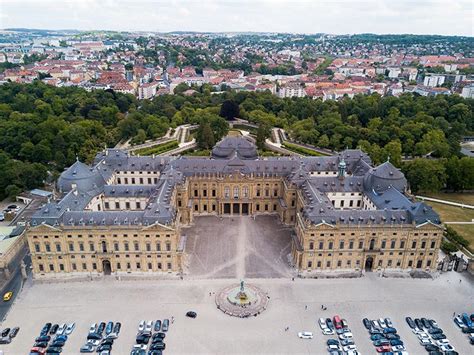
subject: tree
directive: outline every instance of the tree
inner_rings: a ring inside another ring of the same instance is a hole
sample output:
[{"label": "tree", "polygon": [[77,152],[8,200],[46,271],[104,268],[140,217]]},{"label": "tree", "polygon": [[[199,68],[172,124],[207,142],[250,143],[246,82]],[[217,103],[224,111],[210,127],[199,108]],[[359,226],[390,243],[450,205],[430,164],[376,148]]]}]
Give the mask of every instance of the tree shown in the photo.
[{"label": "tree", "polygon": [[196,133],[196,137],[197,143],[199,148],[204,149],[211,149],[214,145],[215,143],[214,138],[214,134],[210,125],[209,121],[205,120],[206,121],[201,122]]},{"label": "tree", "polygon": [[394,166],[399,167],[401,166],[402,151],[402,147],[400,141],[396,140],[397,141],[392,141],[385,145],[383,149],[383,153],[382,159],[386,159],[390,158],[390,161]]},{"label": "tree", "polygon": [[271,132],[270,127],[264,124],[260,124],[257,130],[256,144],[258,149],[263,150],[265,147],[265,140],[270,136]]},{"label": "tree", "polygon": [[240,113],[239,105],[235,102],[232,100],[226,100],[222,103],[219,115],[224,118],[228,120],[235,120],[233,119],[239,117]]},{"label": "tree", "polygon": [[328,136],[325,134],[324,134],[319,138],[318,142],[318,146],[322,148],[328,148],[330,143]]},{"label": "tree", "polygon": [[415,193],[424,192],[436,192],[445,186],[446,180],[446,171],[442,161],[418,158],[412,161],[406,162],[402,165],[402,169],[404,172],[406,177],[410,183],[411,190]]},{"label": "tree", "polygon": [[5,189],[5,194],[13,201],[15,200],[16,196],[20,194],[21,193],[21,189],[16,185],[8,185]]}]

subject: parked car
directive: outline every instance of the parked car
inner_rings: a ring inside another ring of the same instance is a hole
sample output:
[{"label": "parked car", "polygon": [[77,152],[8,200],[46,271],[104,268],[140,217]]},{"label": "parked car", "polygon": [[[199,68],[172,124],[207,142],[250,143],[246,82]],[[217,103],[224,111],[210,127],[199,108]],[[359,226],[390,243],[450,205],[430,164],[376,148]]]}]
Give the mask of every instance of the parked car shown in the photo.
[{"label": "parked car", "polygon": [[115,333],[118,337],[118,335],[120,332],[121,328],[121,324],[120,322],[116,322],[113,329],[113,333]]},{"label": "parked car", "polygon": [[197,317],[197,313],[194,311],[188,311],[186,314],[186,316],[191,318],[195,318]]},{"label": "parked car", "polygon": [[165,350],[166,346],[166,344],[164,343],[156,343],[151,346],[150,345],[150,350]]},{"label": "parked car", "polygon": [[473,327],[473,323],[470,318],[468,314],[467,313],[463,313],[461,317],[465,325],[470,328]]},{"label": "parked car", "polygon": [[112,321],[109,321],[106,326],[105,331],[106,334],[108,335],[112,333],[114,324]]},{"label": "parked car", "polygon": [[154,330],[155,332],[159,332],[161,329],[161,320],[157,320],[155,321]]},{"label": "parked car", "polygon": [[439,326],[435,320],[434,319],[430,319],[429,321],[431,325],[432,328],[439,328]]},{"label": "parked car", "polygon": [[167,332],[169,329],[169,319],[164,319],[162,325],[162,330],[163,332]]},{"label": "parked car", "polygon": [[83,345],[80,349],[80,353],[90,353],[94,352],[95,348],[93,345],[89,344],[87,344]]},{"label": "parked car", "polygon": [[333,317],[334,326],[337,330],[338,329],[342,328],[342,325],[341,318],[337,315]]},{"label": "parked car", "polygon": [[421,318],[421,322],[423,323],[424,328],[429,329],[431,328],[431,323],[427,320],[429,319],[423,318]]},{"label": "parked car", "polygon": [[337,339],[328,339],[326,343],[327,343],[328,347],[330,345],[339,345],[339,340]]},{"label": "parked car", "polygon": [[59,327],[59,325],[57,324],[53,324],[50,329],[49,333],[50,335],[54,335],[56,334]]},{"label": "parked car", "polygon": [[0,340],[0,344],[7,344],[11,343],[11,338],[9,337],[1,337]]},{"label": "parked car", "polygon": [[384,346],[380,346],[376,347],[376,351],[380,353],[390,352],[391,351],[391,347],[388,345],[382,345]]},{"label": "parked car", "polygon": [[4,328],[6,329],[2,330],[1,335],[0,333],[1,337],[7,337],[9,334],[11,329],[9,328]]},{"label": "parked car", "polygon": [[[35,342],[49,342],[51,339],[52,338],[48,335],[41,335],[35,339]],[[3,333],[2,331],[2,335],[3,337]],[[9,329],[8,327],[7,329]]]},{"label": "parked car", "polygon": [[298,337],[302,339],[312,339],[313,337],[313,333],[308,331],[301,331],[303,332],[298,332]]},{"label": "parked car", "polygon": [[385,318],[385,322],[388,328],[389,327],[393,327],[393,324],[390,318]]},{"label": "parked car", "polygon": [[380,325],[380,327],[384,328],[388,327],[387,326],[384,319],[383,318],[379,318],[378,322]]},{"label": "parked car", "polygon": [[379,347],[385,345],[390,345],[390,341],[387,339],[380,339],[372,342],[375,347]]},{"label": "parked car", "polygon": [[0,221],[4,221],[5,220],[5,216],[4,212],[0,212]]},{"label": "parked car", "polygon": [[37,354],[44,355],[46,351],[47,350],[39,347],[34,347],[30,349],[30,354]]},{"label": "parked car", "polygon": [[368,330],[370,330],[372,326],[372,325],[369,319],[365,318],[362,321],[364,325],[364,327]]},{"label": "parked car", "polygon": [[386,327],[388,328],[384,328],[383,331],[384,334],[391,333],[395,333],[397,332],[396,328],[390,327]]},{"label": "parked car", "polygon": [[412,318],[410,317],[406,317],[406,321],[410,328],[414,329],[416,326],[416,325]]},{"label": "parked car", "polygon": [[400,339],[400,336],[398,334],[394,333],[388,333],[383,335],[385,336],[385,337],[390,340],[396,339]]},{"label": "parked car", "polygon": [[139,322],[138,331],[141,332],[145,330],[146,323],[147,322],[143,320]]},{"label": "parked car", "polygon": [[97,325],[98,324],[95,323],[91,324],[89,329],[89,333],[95,333],[97,329]]},{"label": "parked car", "polygon": [[329,329],[334,330],[335,328],[333,323],[331,319],[330,318],[326,318],[326,323]]},{"label": "parked car", "polygon": [[18,333],[20,328],[19,327],[16,327],[12,328],[9,334],[9,337],[12,338],[16,337],[16,336]]},{"label": "parked car", "polygon": [[417,318],[413,321],[415,321],[416,327],[422,330],[424,329],[423,323],[422,323],[421,319]]},{"label": "parked car", "polygon": [[145,331],[150,332],[153,330],[153,321],[147,321],[145,325]]},{"label": "parked car", "polygon": [[463,321],[460,315],[457,315],[454,319],[455,324],[459,327],[462,328],[466,327],[466,326]]},{"label": "parked car", "polygon": [[67,324],[66,328],[64,332],[64,334],[69,335],[72,333],[75,327],[75,323],[74,322],[72,323]]},{"label": "parked car", "polygon": [[348,328],[348,324],[347,320],[343,319],[341,319],[341,323],[343,328]]},{"label": "parked car", "polygon": [[106,325],[106,323],[104,322],[100,322],[97,329],[97,333],[101,335],[102,335],[103,331],[104,332]]},{"label": "parked car", "polygon": [[64,334],[65,331],[67,327],[68,326],[64,323],[62,323],[59,327],[57,331],[57,334],[61,335]]}]

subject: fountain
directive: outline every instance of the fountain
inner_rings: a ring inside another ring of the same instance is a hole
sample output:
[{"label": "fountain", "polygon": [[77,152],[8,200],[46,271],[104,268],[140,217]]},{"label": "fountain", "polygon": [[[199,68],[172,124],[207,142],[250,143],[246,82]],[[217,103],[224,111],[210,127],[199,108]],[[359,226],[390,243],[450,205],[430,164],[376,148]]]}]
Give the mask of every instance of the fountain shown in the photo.
[{"label": "fountain", "polygon": [[269,299],[268,295],[255,285],[247,284],[242,280],[239,285],[232,285],[225,288],[216,295],[216,304],[218,309],[229,315],[244,318],[242,317],[256,316],[266,309]]}]

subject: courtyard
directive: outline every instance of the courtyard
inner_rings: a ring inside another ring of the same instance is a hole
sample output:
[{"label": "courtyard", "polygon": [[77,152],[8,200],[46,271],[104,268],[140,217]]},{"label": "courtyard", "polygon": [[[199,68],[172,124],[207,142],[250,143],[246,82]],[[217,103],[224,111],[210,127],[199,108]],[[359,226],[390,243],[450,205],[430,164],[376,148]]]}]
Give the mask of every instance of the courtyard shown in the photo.
[{"label": "courtyard", "polygon": [[[110,320],[122,322],[122,330],[114,345],[113,354],[128,354],[133,343],[139,321],[175,317],[166,338],[166,353],[173,354],[325,354],[325,341],[329,338],[322,335],[317,324],[317,318],[339,315],[347,320],[361,354],[369,354],[375,352],[361,318],[391,317],[410,354],[426,354],[404,320],[405,316],[433,318],[438,322],[453,345],[461,355],[473,352],[466,336],[462,334],[452,321],[452,312],[472,311],[474,300],[474,290],[472,282],[466,276],[451,272],[434,279],[397,279],[379,278],[376,273],[369,273],[364,277],[356,279],[294,279],[289,278],[245,279],[268,292],[270,301],[267,309],[257,317],[243,319],[227,316],[216,308],[213,293],[228,285],[239,281],[235,279],[206,279],[118,281],[113,278],[107,278],[97,281],[42,284],[28,282],[1,327],[21,326],[20,332],[10,345],[0,345],[6,355],[26,355],[44,323],[76,322],[76,327],[63,350],[65,354],[77,354],[80,347],[84,342],[91,323]],[[312,340],[298,339],[297,332],[303,330],[313,332],[315,336]],[[193,309],[198,315],[196,319],[185,318],[185,312]],[[325,312],[321,310],[322,303],[328,308]]]},{"label": "courtyard", "polygon": [[293,232],[292,228],[282,225],[277,216],[262,215],[255,218],[248,216],[219,217],[213,216],[206,216],[196,217],[192,227],[183,229],[182,234],[187,235],[186,248],[187,258],[186,263],[188,276],[195,278],[262,278],[291,277],[292,271],[288,262],[288,256],[291,250],[291,236]]}]

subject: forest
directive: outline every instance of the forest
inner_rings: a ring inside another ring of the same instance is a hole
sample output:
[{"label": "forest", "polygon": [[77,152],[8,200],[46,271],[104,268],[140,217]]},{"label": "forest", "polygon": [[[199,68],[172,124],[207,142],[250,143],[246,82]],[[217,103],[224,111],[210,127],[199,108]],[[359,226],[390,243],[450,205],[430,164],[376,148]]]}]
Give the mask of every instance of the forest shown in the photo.
[{"label": "forest", "polygon": [[135,145],[161,136],[170,128],[185,123],[201,124],[196,135],[202,146],[208,148],[228,131],[227,118],[234,115],[266,128],[259,131],[268,135],[268,127],[276,126],[285,128],[294,140],[337,151],[347,148],[361,148],[368,153],[376,164],[385,161],[389,156],[391,162],[405,172],[413,192],[436,191],[445,188],[458,191],[474,188],[474,160],[460,156],[460,141],[463,136],[474,134],[473,100],[464,99],[456,95],[429,97],[407,94],[397,97],[382,97],[376,94],[333,101],[314,100],[307,98],[280,99],[268,92],[259,93],[227,91],[221,94],[211,94],[213,88],[204,84],[193,96],[175,95],[164,95],[140,102],[132,95],[100,90],[89,92],[76,87],[58,88],[36,81],[31,84],[6,83],[0,87],[0,197],[13,196],[20,191],[42,185],[44,180],[51,181],[66,167],[73,163],[77,156],[81,161],[91,162],[96,153],[105,146],[113,147],[120,141],[130,139]]}]

